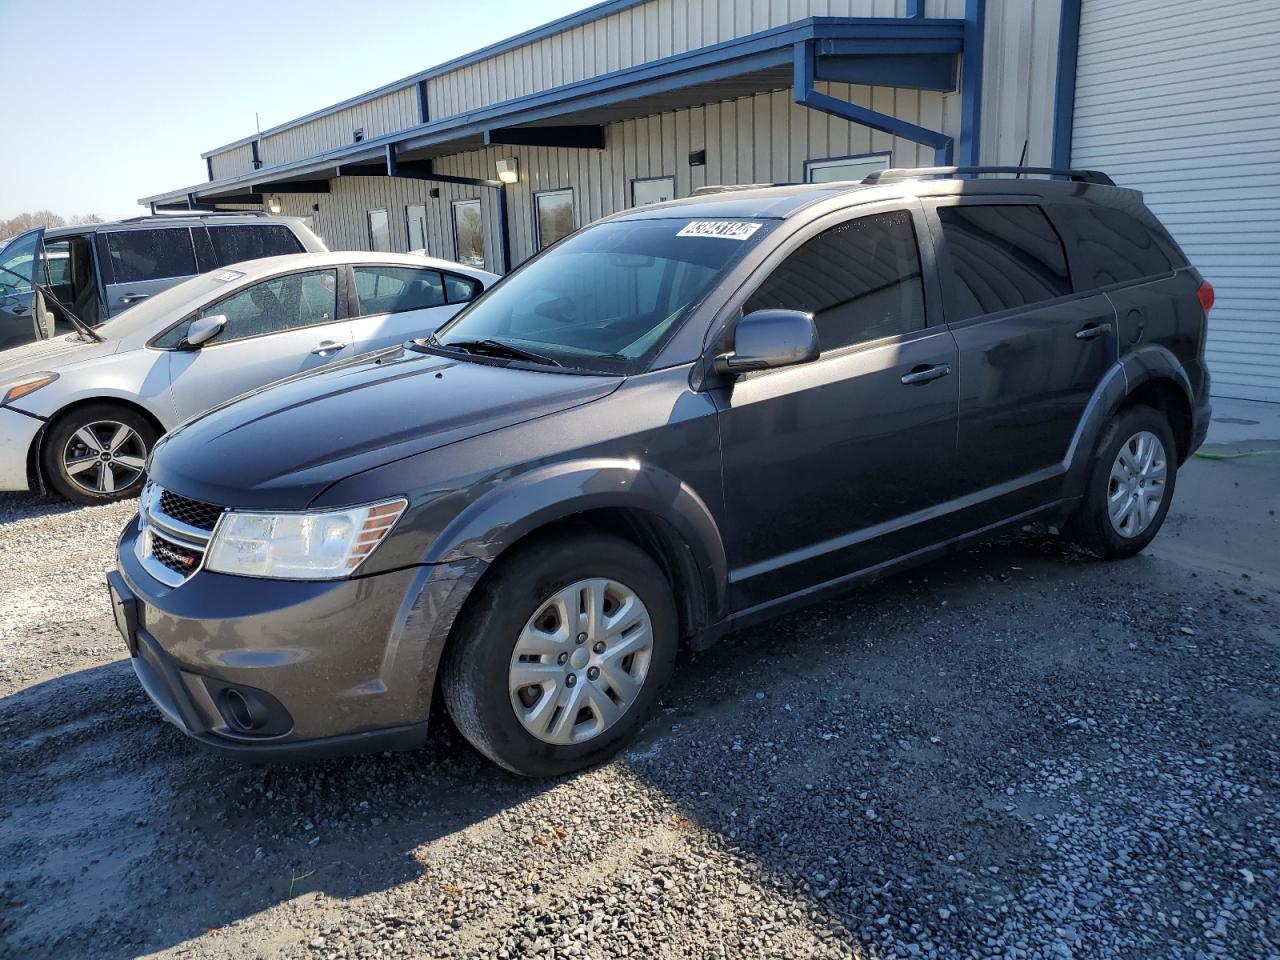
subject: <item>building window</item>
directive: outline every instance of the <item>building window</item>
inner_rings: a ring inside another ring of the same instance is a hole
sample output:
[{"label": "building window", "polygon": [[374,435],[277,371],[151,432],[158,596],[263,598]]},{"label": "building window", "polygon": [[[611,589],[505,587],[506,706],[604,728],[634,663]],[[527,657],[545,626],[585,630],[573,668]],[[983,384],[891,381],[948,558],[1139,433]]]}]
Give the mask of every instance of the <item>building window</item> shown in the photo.
[{"label": "building window", "polygon": [[670,176],[639,178],[631,180],[632,197],[631,202],[633,207],[657,203],[674,199],[675,195],[674,178]]},{"label": "building window", "polygon": [[426,206],[422,204],[414,204],[406,207],[407,232],[408,240],[408,248],[411,252],[420,251],[425,252],[427,248],[426,231]]},{"label": "building window", "polygon": [[551,245],[573,232],[573,189],[562,189],[535,194],[536,233],[539,250]]},{"label": "building window", "polygon": [[485,264],[485,252],[483,223],[481,201],[477,199],[453,201],[453,210],[455,242],[455,260],[465,265],[484,268]]},{"label": "building window", "polygon": [[872,172],[889,168],[891,164],[891,153],[884,152],[837,158],[832,158],[806,161],[804,166],[806,183],[822,183],[848,181],[860,181]]},{"label": "building window", "polygon": [[388,212],[384,209],[377,209],[368,211],[370,250],[381,252],[388,252],[392,250],[391,243]]}]

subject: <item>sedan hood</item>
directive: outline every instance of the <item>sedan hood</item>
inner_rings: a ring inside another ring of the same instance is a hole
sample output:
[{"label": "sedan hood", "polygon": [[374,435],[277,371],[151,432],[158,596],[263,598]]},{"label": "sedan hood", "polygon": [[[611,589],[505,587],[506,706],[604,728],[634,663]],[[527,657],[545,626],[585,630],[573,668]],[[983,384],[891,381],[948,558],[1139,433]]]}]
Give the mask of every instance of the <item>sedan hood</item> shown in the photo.
[{"label": "sedan hood", "polygon": [[622,378],[560,374],[470,362],[399,349],[357,358],[319,372],[296,377],[246,395],[194,419],[167,436],[155,450],[150,476],[161,486],[196,500],[240,508],[303,508],[330,485],[358,472],[605,397],[620,385]]},{"label": "sedan hood", "polygon": [[48,340],[37,341],[0,351],[0,383],[41,371],[59,371],[71,365],[115,353],[120,342],[111,340],[100,342],[84,340],[77,334],[60,334]]}]

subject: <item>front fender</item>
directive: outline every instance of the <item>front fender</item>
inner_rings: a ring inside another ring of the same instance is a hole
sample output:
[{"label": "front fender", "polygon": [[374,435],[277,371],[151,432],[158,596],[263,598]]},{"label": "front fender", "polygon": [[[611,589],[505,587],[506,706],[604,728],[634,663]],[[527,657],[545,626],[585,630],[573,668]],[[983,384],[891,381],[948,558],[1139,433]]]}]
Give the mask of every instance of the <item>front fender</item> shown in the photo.
[{"label": "front fender", "polygon": [[719,528],[705,502],[690,486],[668,472],[633,459],[597,458],[547,465],[496,485],[457,515],[435,539],[422,561],[429,564],[452,562],[468,557],[490,562],[519,539],[548,524],[590,510],[614,508],[640,511],[669,524],[692,552],[712,619],[723,615],[728,562]]}]

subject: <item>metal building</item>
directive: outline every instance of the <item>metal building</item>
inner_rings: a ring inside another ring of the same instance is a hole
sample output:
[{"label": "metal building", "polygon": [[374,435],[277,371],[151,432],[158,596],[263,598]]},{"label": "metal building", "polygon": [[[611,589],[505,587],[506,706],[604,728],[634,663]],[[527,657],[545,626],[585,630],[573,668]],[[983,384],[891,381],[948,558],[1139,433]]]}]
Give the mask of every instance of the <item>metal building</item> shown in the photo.
[{"label": "metal building", "polygon": [[[1265,0],[1185,0],[1172,11],[1163,0],[752,0],[609,0],[571,16],[206,153],[208,182],[142,199],[155,208],[249,205],[307,218],[333,248],[416,250],[506,271],[573,228],[632,205],[685,195],[706,184],[859,178],[875,167],[961,163],[1092,166],[1143,190],[1220,292],[1209,344],[1216,393],[1280,401],[1280,272],[1274,215],[1280,200],[1277,160],[1263,145],[1278,124],[1259,107],[1280,78],[1277,26]],[[1243,191],[1204,175],[1229,152]],[[1240,61],[1217,62],[1206,47],[1219,43],[1250,52]],[[1210,141],[1199,134],[1209,122],[1224,135]],[[1204,22],[1223,25],[1205,44]],[[1219,223],[1228,198],[1231,227]]]}]

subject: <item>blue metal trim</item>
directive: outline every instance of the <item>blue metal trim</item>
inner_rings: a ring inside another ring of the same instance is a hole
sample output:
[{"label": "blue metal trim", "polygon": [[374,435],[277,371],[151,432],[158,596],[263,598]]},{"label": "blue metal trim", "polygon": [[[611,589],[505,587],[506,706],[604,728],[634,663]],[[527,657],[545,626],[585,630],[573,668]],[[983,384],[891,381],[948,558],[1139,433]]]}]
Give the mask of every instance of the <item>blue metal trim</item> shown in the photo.
[{"label": "blue metal trim", "polygon": [[953,141],[949,135],[920,126],[890,115],[872,110],[814,91],[815,64],[816,59],[813,43],[800,42],[793,46],[793,98],[798,104],[905,139],[934,148],[936,164],[943,165],[950,163]]},{"label": "blue metal trim", "polygon": [[892,150],[884,150],[844,156],[808,159],[803,162],[802,179],[808,184],[808,173],[811,167],[821,164],[832,164],[846,161],[865,160],[884,157],[888,160],[888,167],[892,167]]},{"label": "blue metal trim", "polygon": [[815,71],[816,80],[909,89],[949,92],[956,90],[959,70],[958,57],[953,53],[928,53],[825,55],[819,50]]},{"label": "blue metal trim", "polygon": [[1075,94],[1076,90],[1082,0],[1062,0],[1055,99],[1051,163],[1053,167],[1065,168],[1070,167],[1074,129]]},{"label": "blue metal trim", "polygon": [[986,0],[966,0],[964,42],[964,53],[961,98],[962,102],[959,150],[959,165],[964,166],[976,166],[981,164],[981,123],[986,13]]}]

